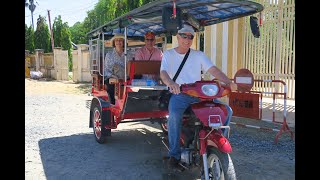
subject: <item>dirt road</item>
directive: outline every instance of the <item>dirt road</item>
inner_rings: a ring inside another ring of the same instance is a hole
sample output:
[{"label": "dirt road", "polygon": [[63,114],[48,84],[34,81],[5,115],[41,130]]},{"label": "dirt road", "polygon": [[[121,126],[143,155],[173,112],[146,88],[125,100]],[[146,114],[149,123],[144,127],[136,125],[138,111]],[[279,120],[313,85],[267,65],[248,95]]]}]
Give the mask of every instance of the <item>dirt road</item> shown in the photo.
[{"label": "dirt road", "polygon": [[[59,179],[74,180],[85,179],[104,180],[108,179],[127,180],[143,179],[148,180],[188,179],[192,180],[197,179],[197,173],[191,171],[180,174],[170,174],[162,160],[162,156],[166,154],[165,149],[160,140],[162,134],[159,125],[148,122],[125,123],[119,124],[118,129],[112,131],[112,135],[106,144],[99,144],[94,140],[92,129],[88,127],[89,119],[89,111],[85,106],[85,100],[92,99],[87,94],[90,88],[90,84],[75,84],[71,82],[41,81],[26,79],[25,110],[26,114],[25,125],[25,176],[27,180],[37,179],[42,180],[54,180]],[[234,164],[238,180],[273,179],[295,179],[295,145],[287,132],[280,137],[278,145],[273,143],[276,132],[265,131],[231,125],[230,142],[233,148],[231,156]]]}]

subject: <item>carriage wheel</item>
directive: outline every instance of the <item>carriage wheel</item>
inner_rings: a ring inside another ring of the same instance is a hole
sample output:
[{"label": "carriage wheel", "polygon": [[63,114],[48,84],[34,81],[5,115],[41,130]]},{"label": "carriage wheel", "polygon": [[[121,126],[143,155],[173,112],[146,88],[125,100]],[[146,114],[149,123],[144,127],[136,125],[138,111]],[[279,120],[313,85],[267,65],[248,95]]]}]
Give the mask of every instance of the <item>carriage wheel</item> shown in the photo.
[{"label": "carriage wheel", "polygon": [[109,137],[111,134],[111,129],[107,129],[105,128],[106,122],[106,120],[103,120],[101,114],[101,109],[100,105],[95,104],[93,109],[91,119],[93,126],[93,130],[95,137],[96,141],[101,144],[105,143],[108,135]]}]

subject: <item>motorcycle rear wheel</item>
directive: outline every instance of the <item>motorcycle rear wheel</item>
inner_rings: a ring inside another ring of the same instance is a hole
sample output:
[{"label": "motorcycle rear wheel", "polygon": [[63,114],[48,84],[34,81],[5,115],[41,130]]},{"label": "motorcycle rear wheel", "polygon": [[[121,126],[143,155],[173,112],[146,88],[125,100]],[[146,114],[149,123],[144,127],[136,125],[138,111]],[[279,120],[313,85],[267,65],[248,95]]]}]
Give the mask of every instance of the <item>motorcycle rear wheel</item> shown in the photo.
[{"label": "motorcycle rear wheel", "polygon": [[[210,148],[208,151],[208,157],[207,155],[208,165],[209,179],[212,180],[236,180],[236,175],[233,163],[231,158],[229,154],[220,152],[220,151],[215,148]],[[202,179],[204,179],[204,175],[202,175]]]}]

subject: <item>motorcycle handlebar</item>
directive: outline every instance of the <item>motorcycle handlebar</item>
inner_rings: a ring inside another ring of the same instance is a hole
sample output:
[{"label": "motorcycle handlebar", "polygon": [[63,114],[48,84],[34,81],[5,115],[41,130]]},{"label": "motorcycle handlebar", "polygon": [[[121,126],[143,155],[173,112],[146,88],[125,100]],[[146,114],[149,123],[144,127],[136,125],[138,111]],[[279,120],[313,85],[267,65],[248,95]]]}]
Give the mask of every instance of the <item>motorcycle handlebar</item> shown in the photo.
[{"label": "motorcycle handlebar", "polygon": [[[221,93],[218,93],[217,97],[222,97],[227,95],[231,93],[231,87],[229,85],[222,83],[216,79],[211,80],[213,81],[198,81],[194,83],[190,83],[181,85],[179,88],[181,93],[185,93],[190,95],[189,93],[192,91],[187,92],[185,91],[189,91],[187,89],[189,89],[190,91],[190,88],[195,90],[193,92],[200,90],[201,92],[201,89],[198,89],[199,87],[200,86],[196,87],[198,85],[195,85],[200,83],[203,84],[217,84],[218,88],[219,86],[219,92]],[[171,92],[169,87],[167,87],[167,90]],[[186,90],[183,88],[187,88]]]},{"label": "motorcycle handlebar", "polygon": [[[179,87],[180,91],[182,91],[182,87],[180,85]],[[170,91],[170,87],[167,87],[167,90]]]}]

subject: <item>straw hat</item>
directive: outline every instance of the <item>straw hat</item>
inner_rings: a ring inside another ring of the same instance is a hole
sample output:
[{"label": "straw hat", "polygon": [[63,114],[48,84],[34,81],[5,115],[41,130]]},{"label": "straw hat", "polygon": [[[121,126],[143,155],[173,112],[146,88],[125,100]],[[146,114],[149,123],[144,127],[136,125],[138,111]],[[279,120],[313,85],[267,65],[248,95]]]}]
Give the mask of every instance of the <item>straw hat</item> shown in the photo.
[{"label": "straw hat", "polygon": [[115,34],[110,41],[111,41],[112,46],[114,47],[114,40],[117,39],[125,39],[125,36],[121,33],[115,33]]}]

